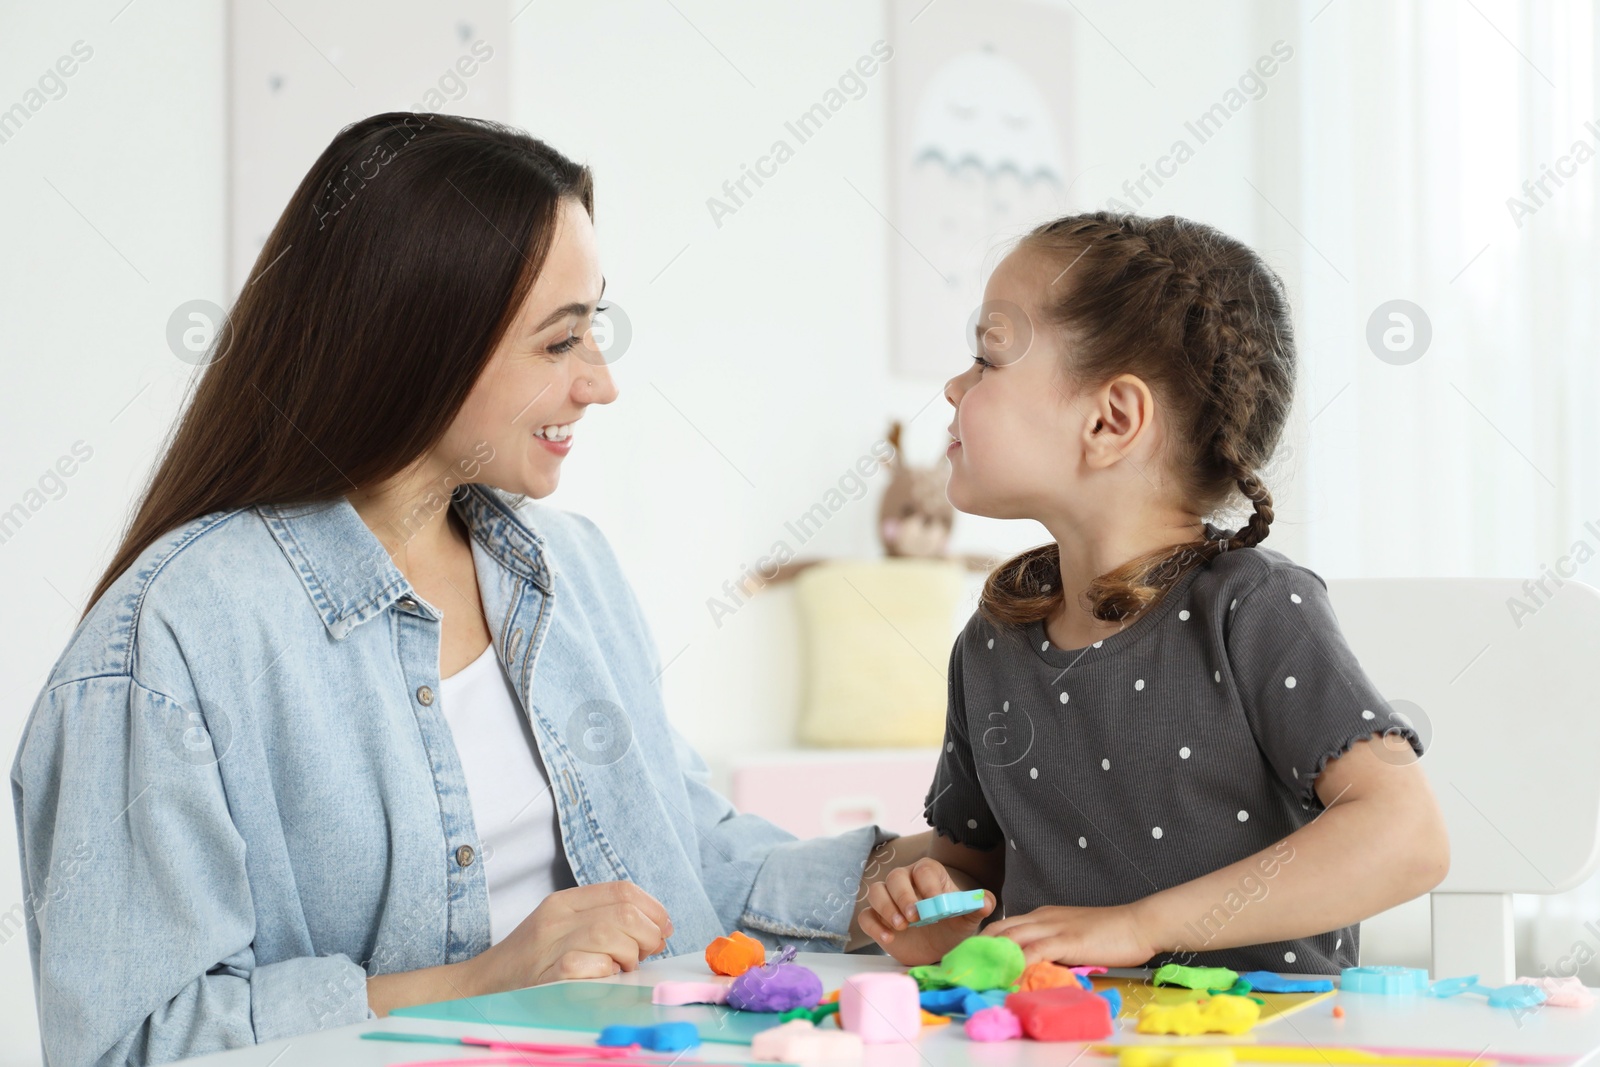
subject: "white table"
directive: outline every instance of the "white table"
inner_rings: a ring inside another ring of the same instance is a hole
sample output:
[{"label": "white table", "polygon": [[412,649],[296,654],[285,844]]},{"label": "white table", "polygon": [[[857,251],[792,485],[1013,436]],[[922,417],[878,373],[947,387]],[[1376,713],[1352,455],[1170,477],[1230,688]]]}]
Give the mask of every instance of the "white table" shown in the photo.
[{"label": "white table", "polygon": [[[1587,1009],[1545,1007],[1518,1020],[1509,1010],[1490,1008],[1481,996],[1391,998],[1372,995],[1341,993],[1259,1027],[1244,1039],[1215,1039],[1227,1043],[1402,1046],[1458,1049],[1491,1057],[1495,1052],[1555,1054],[1585,1057],[1600,1051],[1600,1004]],[[588,1044],[593,1036],[573,1031],[463,1024],[394,1016],[183,1061],[213,1067],[376,1067],[420,1060],[490,1054],[485,1050],[443,1045],[361,1040],[359,1034],[374,1030],[454,1036],[473,1035],[523,1041]],[[862,1067],[942,1067],[947,1064],[978,1064],[987,1067],[1067,1067],[1081,1052],[1080,1045],[1017,1040],[994,1045],[970,1042],[956,1019],[948,1026],[924,1028],[915,1044],[868,1046]],[[827,990],[838,988],[849,974],[900,969],[888,956],[802,953],[797,960],[817,972]],[[687,956],[648,963],[638,971],[611,980],[649,986],[666,979],[708,979],[703,959]],[[707,1042],[677,1063],[749,1061],[749,1046]],[[1123,1019],[1115,1042],[1172,1041],[1133,1033],[1130,1019]],[[1078,1067],[1113,1065],[1114,1059],[1088,1057]],[[1332,1017],[1333,1004],[1344,1006],[1346,1018]],[[1111,974],[1148,975],[1145,971],[1113,970]]]}]

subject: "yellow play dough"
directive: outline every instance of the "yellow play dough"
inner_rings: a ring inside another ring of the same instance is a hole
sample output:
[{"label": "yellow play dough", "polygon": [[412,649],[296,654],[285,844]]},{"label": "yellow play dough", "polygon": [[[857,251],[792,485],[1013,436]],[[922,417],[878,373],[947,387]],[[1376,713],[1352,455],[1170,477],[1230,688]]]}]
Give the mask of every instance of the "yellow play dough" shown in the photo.
[{"label": "yellow play dough", "polygon": [[1220,995],[1203,1000],[1169,1005],[1150,1003],[1143,1006],[1139,1013],[1137,1027],[1139,1033],[1191,1036],[1207,1033],[1241,1034],[1247,1032],[1260,1020],[1260,1007],[1255,1001],[1242,996]]}]

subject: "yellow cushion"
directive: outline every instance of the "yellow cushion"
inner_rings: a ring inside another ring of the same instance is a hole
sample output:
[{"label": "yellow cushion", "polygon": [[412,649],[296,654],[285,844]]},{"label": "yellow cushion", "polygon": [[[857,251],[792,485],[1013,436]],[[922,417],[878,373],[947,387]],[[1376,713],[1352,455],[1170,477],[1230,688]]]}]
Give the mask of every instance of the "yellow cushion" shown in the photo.
[{"label": "yellow cushion", "polygon": [[964,567],[954,560],[890,559],[867,561],[831,561],[809,567],[796,577],[796,594],[802,623],[804,695],[799,729],[803,744],[832,747],[934,747],[942,741],[947,703],[947,669],[955,632],[955,614],[963,593]]}]

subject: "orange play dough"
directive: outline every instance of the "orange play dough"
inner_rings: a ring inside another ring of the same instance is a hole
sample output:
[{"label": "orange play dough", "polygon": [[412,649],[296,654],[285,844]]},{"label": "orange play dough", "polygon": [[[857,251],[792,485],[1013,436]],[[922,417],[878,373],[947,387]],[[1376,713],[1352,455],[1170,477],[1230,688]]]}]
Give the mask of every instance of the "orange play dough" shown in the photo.
[{"label": "orange play dough", "polygon": [[729,935],[717,938],[708,945],[705,951],[706,962],[713,973],[728,976],[740,976],[753,967],[764,965],[767,951],[761,943],[741,932],[736,931]]},{"label": "orange play dough", "polygon": [[1019,980],[1018,991],[1024,992],[1052,988],[1065,987],[1082,988],[1074,974],[1069,968],[1050,961],[1040,961],[1025,968]]}]

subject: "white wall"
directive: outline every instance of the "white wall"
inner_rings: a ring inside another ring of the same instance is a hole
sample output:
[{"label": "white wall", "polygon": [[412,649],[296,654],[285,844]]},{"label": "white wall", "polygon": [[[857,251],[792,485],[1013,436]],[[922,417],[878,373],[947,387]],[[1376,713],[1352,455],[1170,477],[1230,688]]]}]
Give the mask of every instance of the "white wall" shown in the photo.
[{"label": "white wall", "polygon": [[[7,206],[0,228],[0,392],[10,400],[0,426],[0,512],[19,502],[43,504],[0,545],[0,585],[7,593],[0,673],[11,681],[0,714],[0,747],[8,767],[28,711],[81,611],[178,404],[189,367],[172,356],[165,343],[166,318],[176,305],[196,297],[221,300],[223,220],[222,19],[216,5],[192,0],[135,4],[118,14],[118,3],[47,5],[9,2],[0,7],[0,108],[9,108],[80,39],[93,53],[67,80],[65,94],[46,101],[0,149],[0,202]],[[20,884],[14,832],[6,830],[0,844],[0,1065],[38,1063],[38,1044]],[[93,452],[54,495],[28,496],[44,474],[80,440]]]}]

